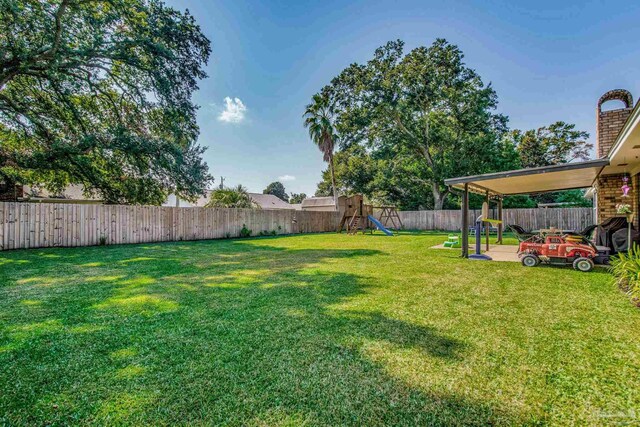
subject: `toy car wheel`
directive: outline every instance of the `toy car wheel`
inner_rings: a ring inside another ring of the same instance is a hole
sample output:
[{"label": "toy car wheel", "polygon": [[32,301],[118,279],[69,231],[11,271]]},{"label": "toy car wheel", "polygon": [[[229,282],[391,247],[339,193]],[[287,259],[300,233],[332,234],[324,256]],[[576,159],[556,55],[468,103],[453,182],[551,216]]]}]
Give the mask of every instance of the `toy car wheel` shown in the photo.
[{"label": "toy car wheel", "polygon": [[587,272],[591,271],[594,267],[594,263],[591,259],[583,257],[581,257],[574,260],[573,264],[573,268],[576,270],[583,272]]},{"label": "toy car wheel", "polygon": [[528,267],[533,267],[537,266],[540,262],[539,258],[535,255],[531,254],[526,254],[528,255],[523,256],[521,260],[522,265]]}]

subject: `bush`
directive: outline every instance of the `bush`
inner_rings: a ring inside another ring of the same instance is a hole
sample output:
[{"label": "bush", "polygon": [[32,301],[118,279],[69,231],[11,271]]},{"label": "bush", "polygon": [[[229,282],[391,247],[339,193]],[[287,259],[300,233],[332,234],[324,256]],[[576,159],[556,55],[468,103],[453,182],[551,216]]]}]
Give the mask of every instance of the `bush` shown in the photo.
[{"label": "bush", "polygon": [[252,234],[252,230],[251,230],[246,227],[246,224],[243,224],[243,226],[241,230],[240,231],[240,237],[245,238],[250,237]]},{"label": "bush", "polygon": [[267,236],[276,236],[278,231],[274,230],[271,231],[265,230],[258,232],[258,236],[262,236],[260,237]]},{"label": "bush", "polygon": [[629,295],[633,303],[640,306],[640,248],[636,245],[632,245],[631,250],[626,253],[618,253],[617,256],[611,258],[611,265],[610,269],[614,277],[614,283],[623,291]]}]

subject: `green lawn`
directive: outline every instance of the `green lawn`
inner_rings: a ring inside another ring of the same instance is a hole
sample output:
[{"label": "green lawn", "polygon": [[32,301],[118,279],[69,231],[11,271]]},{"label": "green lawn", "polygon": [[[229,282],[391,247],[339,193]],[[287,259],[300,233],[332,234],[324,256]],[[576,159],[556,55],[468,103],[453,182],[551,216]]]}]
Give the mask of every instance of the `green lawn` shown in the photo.
[{"label": "green lawn", "polygon": [[606,272],[581,273],[568,269],[545,267],[527,269],[516,263],[475,262],[458,259],[458,251],[428,249],[445,239],[444,234],[404,234],[396,237],[324,234],[272,238],[21,251],[0,253],[0,424],[18,425],[107,424],[339,425],[574,424],[638,423],[640,415],[640,312],[613,286]]}]

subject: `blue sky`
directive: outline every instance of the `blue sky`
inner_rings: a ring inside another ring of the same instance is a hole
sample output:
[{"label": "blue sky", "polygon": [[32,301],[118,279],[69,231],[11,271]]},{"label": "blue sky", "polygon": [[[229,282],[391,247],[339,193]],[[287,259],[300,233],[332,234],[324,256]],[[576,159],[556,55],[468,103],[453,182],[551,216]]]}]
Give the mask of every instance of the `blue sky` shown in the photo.
[{"label": "blue sky", "polygon": [[287,191],[313,194],[324,167],[321,154],[309,140],[300,118],[312,95],[351,62],[366,62],[377,47],[390,40],[403,39],[408,50],[421,45],[429,46],[439,36],[458,45],[465,54],[466,63],[480,74],[486,83],[491,82],[499,97],[499,111],[509,116],[511,128],[535,128],[559,120],[575,123],[595,140],[595,111],[597,98],[611,88],[629,89],[636,100],[640,94],[640,52],[638,48],[640,12],[640,2],[628,0],[574,1],[561,0],[551,1],[336,1],[271,0],[246,2],[239,0],[165,0],[172,6],[191,11],[212,43],[213,53],[207,69],[210,78],[202,82],[194,100],[199,104],[200,143],[208,148],[205,158],[218,184],[221,174],[229,185],[242,184],[255,192],[261,192],[268,183],[283,177]]}]

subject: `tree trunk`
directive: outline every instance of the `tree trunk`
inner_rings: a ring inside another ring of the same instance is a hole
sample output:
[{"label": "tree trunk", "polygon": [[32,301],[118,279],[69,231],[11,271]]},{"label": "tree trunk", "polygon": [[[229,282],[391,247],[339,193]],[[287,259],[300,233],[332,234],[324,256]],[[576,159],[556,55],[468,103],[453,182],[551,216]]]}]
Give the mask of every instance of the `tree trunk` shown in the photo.
[{"label": "tree trunk", "polygon": [[432,191],[434,199],[434,209],[437,210],[442,210],[443,208],[444,202],[448,194],[448,190],[442,191],[437,183],[433,183],[432,186]]},{"label": "tree trunk", "polygon": [[337,194],[336,185],[335,175],[334,168],[333,153],[331,153],[329,157],[330,169],[332,184],[333,195],[335,207],[337,212],[339,209],[338,202],[338,198]]},{"label": "tree trunk", "polygon": [[5,201],[17,201],[18,197],[23,197],[22,190],[18,191],[19,187],[16,181],[12,180],[7,176],[3,174],[0,174],[0,200]]}]

